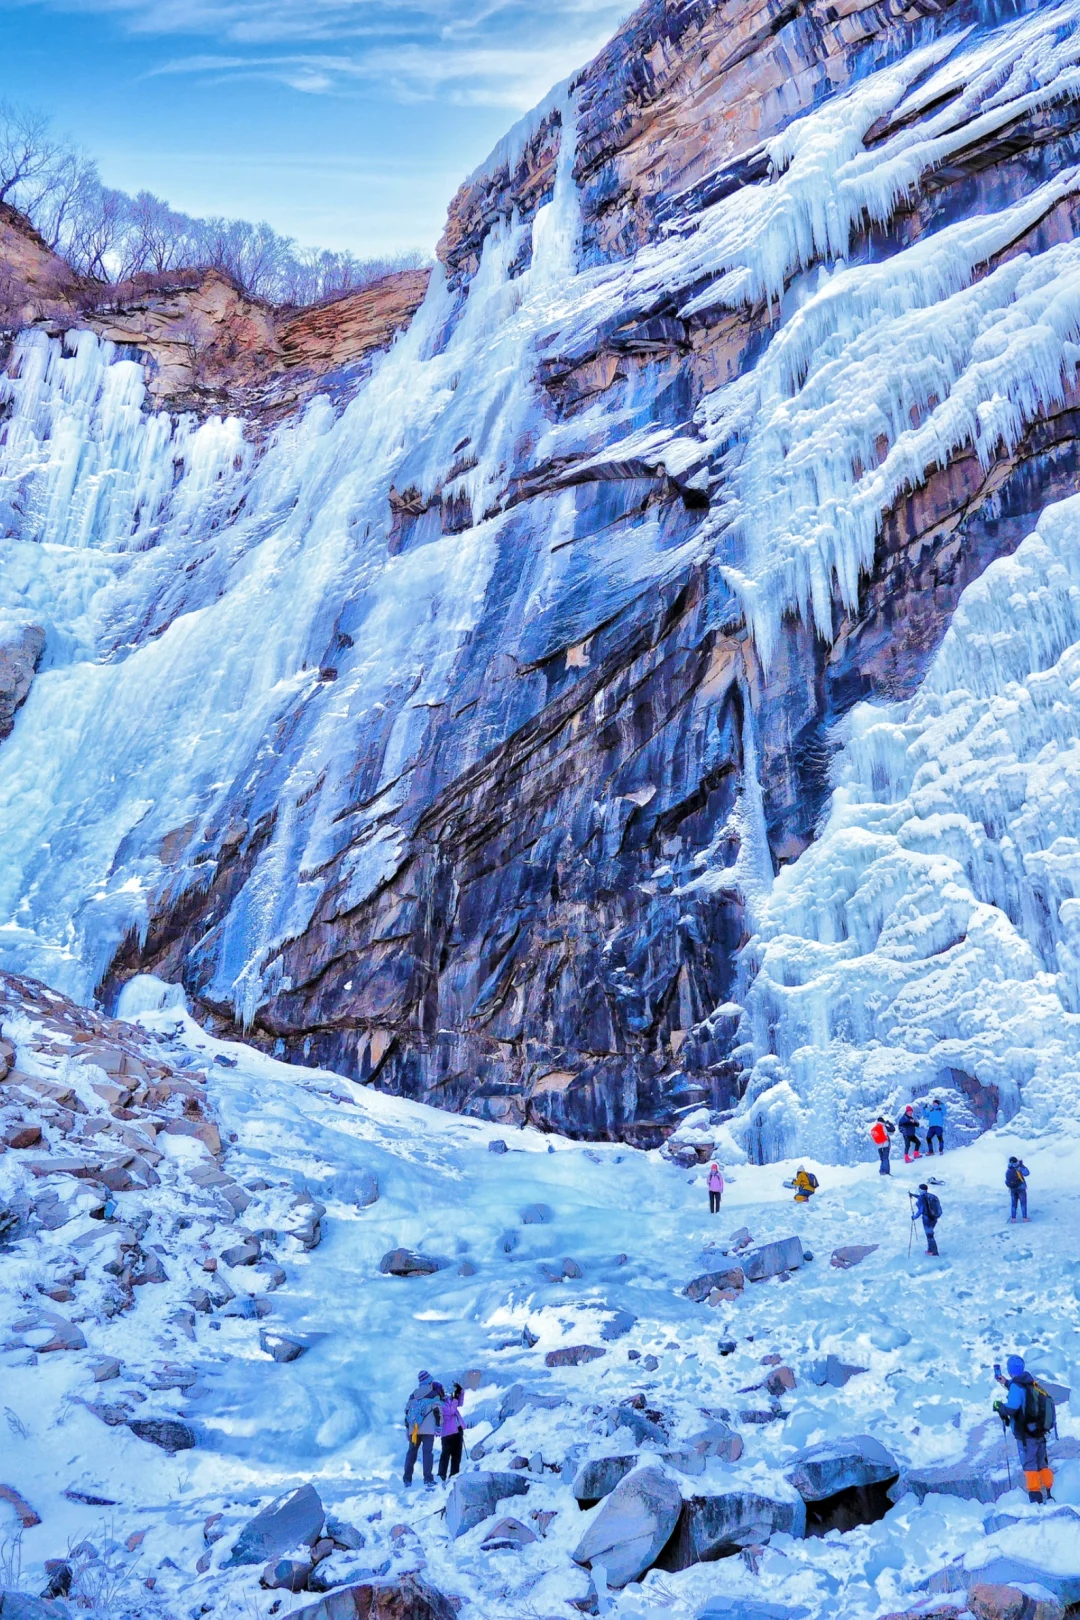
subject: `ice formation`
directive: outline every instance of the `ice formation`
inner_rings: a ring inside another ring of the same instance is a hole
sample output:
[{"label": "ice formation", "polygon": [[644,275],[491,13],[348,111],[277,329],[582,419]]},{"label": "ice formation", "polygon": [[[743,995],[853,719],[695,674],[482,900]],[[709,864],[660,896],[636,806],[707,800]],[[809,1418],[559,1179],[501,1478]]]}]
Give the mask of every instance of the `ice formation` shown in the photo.
[{"label": "ice formation", "polygon": [[[24,335],[2,385],[0,617],[46,625],[46,659],[4,750],[0,787],[0,960],[88,998],[126,935],[140,933],[216,856],[234,818],[269,829],[252,870],[205,945],[208,996],[248,1020],[282,979],[278,949],[309,922],[331,861],[346,860],[345,905],[358,905],[397,869],[419,814],[408,787],[451,705],[460,650],[482,635],[490,667],[529,671],[698,558],[714,560],[717,595],[735,591],[766,667],[787,611],[828,630],[835,602],[852,604],[887,507],[968,444],[984,462],[1063,398],[1080,361],[1080,251],[1074,241],[1009,252],[1080,189],[1080,172],[1067,168],[1017,202],[929,230],[903,251],[846,264],[854,232],[887,225],[921,180],[971,142],[1077,92],[1080,4],[1072,0],[985,29],[954,32],[868,75],[791,125],[770,144],[771,175],[695,212],[622,264],[581,262],[573,90],[561,86],[541,111],[562,120],[554,193],[532,219],[497,222],[464,295],[436,271],[423,309],[338,415],[323,397],[256,449],[238,419],[196,423],[147,413],[139,368],[87,333],[65,344]],[[828,836],[776,884],[750,1004],[755,1108],[772,1119],[778,1086],[788,1087],[785,1119],[801,1118],[808,1090],[868,1098],[877,1042],[904,1036],[905,1085],[933,1084],[937,1067],[970,1065],[1014,1107],[1017,1085],[1044,1115],[1055,1108],[1050,1070],[1072,1050],[1074,907],[1066,851],[1032,811],[1020,826],[966,804],[969,773],[933,760],[951,741],[957,703],[927,717],[976,607],[1068,524],[1060,513],[974,593],[910,716],[853,720]],[[765,303],[773,326],[756,365],[687,412],[648,375],[556,421],[536,378],[546,354],[585,352],[596,333],[667,300],[686,314]],[[549,469],[638,458],[713,496],[707,520],[672,541],[648,510],[583,539],[573,531],[573,501]],[[902,993],[954,938],[949,981],[971,999],[980,974],[1001,982],[1000,1010],[910,1021]],[[891,958],[874,946],[912,876],[923,861],[926,912]],[[845,1014],[822,986],[834,956],[869,960],[866,1009]],[[1066,781],[1068,747],[1038,703],[1051,669],[1035,660],[1021,675],[1056,761],[1038,779]],[[475,736],[492,748],[530,711],[493,693]],[[925,783],[905,784],[913,726],[937,786],[931,823]],[[436,496],[461,502],[473,521],[452,535],[426,514]],[[391,544],[391,492],[420,515],[407,548]],[[849,783],[886,780],[866,762],[879,746],[889,763],[887,809]],[[546,468],[550,481],[519,522],[515,491]],[[534,117],[492,159],[508,162],[539,125]],[[909,838],[945,839],[949,856],[903,843]],[[495,600],[491,583],[513,566],[515,585]],[[843,1129],[815,1102],[815,1119],[831,1138]]]},{"label": "ice formation", "polygon": [[954,1106],[964,1107],[961,1075],[995,1089],[1005,1118],[1018,1113],[1025,1130],[1056,1128],[1075,1117],[1080,1061],[1080,496],[1051,507],[1012,557],[995,561],[966,592],[919,692],[908,704],[859,704],[845,722],[846,738],[835,762],[833,800],[819,837],[798,862],[782,870],[757,918],[759,931],[747,949],[748,993],[743,1056],[754,1065],[736,1129],[752,1151],[778,1157],[800,1144],[822,1157],[869,1158],[866,1117],[944,1088]]}]

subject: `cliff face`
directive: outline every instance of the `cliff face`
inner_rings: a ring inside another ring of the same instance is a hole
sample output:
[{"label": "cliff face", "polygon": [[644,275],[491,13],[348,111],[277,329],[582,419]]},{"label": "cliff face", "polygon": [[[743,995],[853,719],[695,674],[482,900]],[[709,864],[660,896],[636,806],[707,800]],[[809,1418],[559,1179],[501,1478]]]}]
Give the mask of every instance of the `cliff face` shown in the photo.
[{"label": "cliff face", "polygon": [[[454,200],[433,283],[406,332],[336,412],[325,398],[278,429],[258,456],[216,426],[151,446],[152,422],[125,429],[123,460],[180,473],[87,519],[100,544],[131,553],[94,589],[84,580],[63,670],[41,672],[5,749],[13,781],[42,782],[51,730],[82,701],[69,781],[48,812],[82,857],[79,877],[40,865],[41,832],[10,856],[0,901],[35,896],[19,963],[84,993],[147,969],[182,980],[207,1015],[283,1052],[457,1109],[651,1140],[695,1101],[733,1107],[755,1057],[739,1027],[756,899],[815,840],[844,716],[863,698],[905,700],[919,688],[964,588],[1029,533],[1045,504],[1077,489],[1080,151],[1076,6],[650,4],[598,59],[516,130]],[[390,300],[307,313],[275,332],[282,364],[319,372],[411,316],[424,290],[417,276]],[[26,350],[9,390],[16,419],[37,421],[66,361]],[[38,516],[64,473],[58,470],[9,520],[27,542],[50,537]],[[90,393],[116,369],[88,346],[80,357]],[[176,718],[146,714],[153,691]]]}]

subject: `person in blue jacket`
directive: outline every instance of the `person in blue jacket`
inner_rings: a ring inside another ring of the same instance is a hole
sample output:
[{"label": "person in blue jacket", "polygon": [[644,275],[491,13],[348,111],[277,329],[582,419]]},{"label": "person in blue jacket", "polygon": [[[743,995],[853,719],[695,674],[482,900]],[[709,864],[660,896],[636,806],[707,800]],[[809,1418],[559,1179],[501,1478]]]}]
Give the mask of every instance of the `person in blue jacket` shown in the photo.
[{"label": "person in blue jacket", "polygon": [[1024,1359],[1016,1354],[1008,1356],[1006,1364],[1007,1377],[1002,1376],[1000,1367],[995,1364],[995,1378],[1007,1391],[1006,1399],[995,1403],[995,1410],[1004,1422],[1009,1424],[1015,1438],[1030,1502],[1037,1503],[1052,1500],[1051,1492],[1055,1476],[1049,1465],[1047,1449],[1048,1418],[1052,1417],[1053,1409],[1047,1402],[1045,1393],[1026,1369]]},{"label": "person in blue jacket", "polygon": [[919,1194],[915,1201],[914,1217],[921,1219],[927,1244],[926,1254],[935,1256],[939,1254],[935,1234],[935,1227],[942,1214],[940,1200],[929,1189],[926,1183],[919,1185]]},{"label": "person in blue jacket", "polygon": [[939,1156],[944,1152],[943,1130],[945,1119],[945,1104],[939,1099],[935,1099],[931,1102],[927,1115],[927,1153],[933,1157],[934,1151],[934,1143],[937,1142]]},{"label": "person in blue jacket", "polygon": [[1016,1222],[1018,1206],[1021,1211],[1023,1221],[1028,1222],[1027,1191],[1027,1178],[1031,1173],[1018,1157],[1010,1156],[1005,1176],[1005,1183],[1010,1192],[1011,1206],[1011,1221]]}]

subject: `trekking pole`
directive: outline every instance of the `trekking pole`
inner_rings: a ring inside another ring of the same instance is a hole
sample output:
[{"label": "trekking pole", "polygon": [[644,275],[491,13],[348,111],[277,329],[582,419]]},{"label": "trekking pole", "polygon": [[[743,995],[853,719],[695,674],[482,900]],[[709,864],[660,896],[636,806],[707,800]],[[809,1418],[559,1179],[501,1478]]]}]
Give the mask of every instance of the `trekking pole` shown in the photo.
[{"label": "trekking pole", "polygon": [[[909,1227],[909,1240],[907,1254],[908,1258],[910,1258],[915,1220],[915,1216],[912,1212]],[[909,1214],[911,1210],[911,1203],[912,1195],[909,1191],[908,1195],[909,1199]]]},{"label": "trekking pole", "polygon": [[1003,1442],[1005,1449],[1006,1466],[1008,1485],[1011,1492],[1012,1488],[1011,1481],[1011,1467],[1009,1459],[1008,1438],[1008,1428],[1007,1421],[1002,1415],[1003,1437]]}]

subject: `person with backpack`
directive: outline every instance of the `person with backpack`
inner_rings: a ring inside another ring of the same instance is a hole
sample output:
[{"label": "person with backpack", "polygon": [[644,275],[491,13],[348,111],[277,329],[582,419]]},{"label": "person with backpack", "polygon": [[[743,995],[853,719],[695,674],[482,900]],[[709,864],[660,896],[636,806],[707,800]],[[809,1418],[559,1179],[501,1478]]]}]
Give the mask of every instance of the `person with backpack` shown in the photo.
[{"label": "person with backpack", "polygon": [[433,1464],[434,1435],[440,1432],[443,1392],[427,1370],[420,1370],[417,1387],[409,1398],[405,1410],[405,1423],[408,1436],[408,1444],[402,1481],[406,1487],[411,1485],[417,1456],[421,1455],[425,1487],[434,1487]]},{"label": "person with backpack", "polygon": [[1056,1425],[1056,1409],[1052,1397],[1027,1371],[1022,1357],[1014,1354],[1006,1358],[1007,1377],[1003,1376],[999,1364],[994,1367],[995,1380],[1007,1390],[1006,1399],[995,1402],[994,1409],[1004,1423],[1012,1427],[1030,1501],[1035,1504],[1050,1501],[1054,1475],[1048,1461],[1047,1438]]},{"label": "person with backpack", "polygon": [[904,1141],[904,1158],[905,1164],[911,1162],[912,1153],[915,1159],[920,1158],[921,1146],[919,1135],[920,1122],[914,1112],[913,1106],[909,1104],[901,1115],[898,1121],[898,1126]]},{"label": "person with backpack", "polygon": [[935,1256],[939,1254],[935,1234],[935,1228],[943,1213],[940,1201],[934,1193],[930,1192],[928,1185],[924,1183],[919,1185],[919,1193],[915,1203],[913,1219],[921,1219],[927,1244],[926,1254]]},{"label": "person with backpack", "polygon": [[720,1212],[724,1183],[723,1176],[717,1163],[713,1162],[710,1166],[707,1182],[709,1198],[710,1213],[715,1214]]},{"label": "person with backpack", "polygon": [[891,1138],[895,1131],[895,1126],[879,1115],[871,1129],[871,1138],[879,1153],[879,1174],[884,1175],[890,1175]]},{"label": "person with backpack", "polygon": [[926,1145],[928,1155],[934,1156],[934,1143],[936,1139],[939,1155],[943,1155],[944,1151],[943,1130],[945,1119],[945,1104],[939,1099],[934,1099],[931,1103],[927,1116],[927,1126]]},{"label": "person with backpack", "polygon": [[449,1395],[443,1399],[441,1407],[441,1445],[438,1472],[441,1481],[458,1474],[460,1470],[464,1436],[461,1409],[464,1398],[464,1389],[460,1383],[455,1383]]},{"label": "person with backpack", "polygon": [[792,1184],[795,1190],[795,1202],[808,1203],[810,1199],[818,1189],[818,1181],[815,1175],[800,1166],[795,1176]]},{"label": "person with backpack", "polygon": [[1025,1223],[1029,1221],[1027,1205],[1027,1178],[1031,1173],[1017,1156],[1010,1156],[1005,1175],[1005,1185],[1010,1190],[1011,1208],[1010,1221],[1016,1222],[1018,1206],[1022,1212],[1022,1219]]}]

